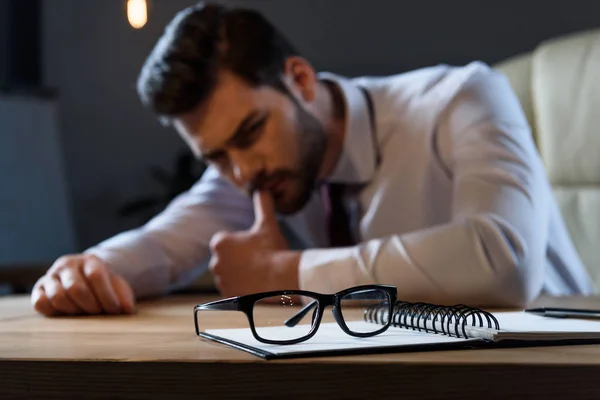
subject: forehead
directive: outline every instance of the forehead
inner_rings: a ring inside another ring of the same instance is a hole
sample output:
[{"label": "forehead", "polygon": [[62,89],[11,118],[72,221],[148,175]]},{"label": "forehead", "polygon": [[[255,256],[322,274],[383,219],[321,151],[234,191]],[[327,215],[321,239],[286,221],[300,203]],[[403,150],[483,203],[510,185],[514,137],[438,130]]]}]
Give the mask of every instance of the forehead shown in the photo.
[{"label": "forehead", "polygon": [[230,72],[221,72],[218,77],[217,84],[213,92],[202,105],[191,112],[180,117],[175,120],[175,128],[193,141],[204,151],[208,151],[213,148],[221,146],[234,133],[238,126],[251,112],[266,108],[269,103],[269,91],[267,87],[254,88]]}]

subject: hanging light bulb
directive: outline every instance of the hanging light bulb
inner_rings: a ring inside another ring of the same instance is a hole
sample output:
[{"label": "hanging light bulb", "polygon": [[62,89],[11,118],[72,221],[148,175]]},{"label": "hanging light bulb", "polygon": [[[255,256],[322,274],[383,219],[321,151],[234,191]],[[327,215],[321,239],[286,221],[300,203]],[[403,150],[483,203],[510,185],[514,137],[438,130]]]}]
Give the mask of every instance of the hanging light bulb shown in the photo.
[{"label": "hanging light bulb", "polygon": [[142,28],[146,24],[148,17],[148,9],[147,5],[146,0],[127,0],[127,17],[130,24],[133,28],[138,29]]}]

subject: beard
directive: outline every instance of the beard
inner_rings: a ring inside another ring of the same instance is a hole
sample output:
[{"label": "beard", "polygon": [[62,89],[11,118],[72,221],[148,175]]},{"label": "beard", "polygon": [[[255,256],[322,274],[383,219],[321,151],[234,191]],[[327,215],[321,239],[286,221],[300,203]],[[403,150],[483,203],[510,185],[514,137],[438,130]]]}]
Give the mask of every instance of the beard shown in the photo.
[{"label": "beard", "polygon": [[299,161],[299,167],[297,173],[297,183],[295,186],[295,192],[291,197],[290,202],[287,206],[289,213],[297,212],[305,206],[311,198],[317,183],[319,172],[322,165],[327,144],[327,136],[324,128],[318,119],[306,111],[299,105],[297,105],[298,119],[298,128],[301,133],[298,139],[298,146],[300,154]]},{"label": "beard", "polygon": [[298,132],[297,147],[299,151],[299,160],[296,170],[279,170],[269,176],[267,180],[273,182],[284,178],[287,183],[285,191],[272,193],[276,212],[286,215],[294,214],[304,208],[311,198],[316,185],[327,145],[327,136],[324,128],[318,119],[305,110],[302,106],[295,101],[297,119],[296,124],[296,132]]}]

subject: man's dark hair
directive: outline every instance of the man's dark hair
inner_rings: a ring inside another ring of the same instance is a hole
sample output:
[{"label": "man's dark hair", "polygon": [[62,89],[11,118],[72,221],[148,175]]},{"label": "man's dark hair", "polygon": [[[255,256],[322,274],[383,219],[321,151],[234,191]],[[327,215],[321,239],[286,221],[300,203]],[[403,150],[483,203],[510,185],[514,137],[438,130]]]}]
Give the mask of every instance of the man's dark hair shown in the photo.
[{"label": "man's dark hair", "polygon": [[218,72],[221,68],[227,69],[245,80],[252,86],[269,85],[284,90],[281,78],[287,58],[299,54],[282,33],[257,11],[240,8],[227,8],[219,3],[201,2],[179,12],[166,28],[163,35],[150,54],[142,67],[137,86],[139,95],[143,103],[147,106],[165,123],[175,116],[191,111],[208,97],[215,86]]}]

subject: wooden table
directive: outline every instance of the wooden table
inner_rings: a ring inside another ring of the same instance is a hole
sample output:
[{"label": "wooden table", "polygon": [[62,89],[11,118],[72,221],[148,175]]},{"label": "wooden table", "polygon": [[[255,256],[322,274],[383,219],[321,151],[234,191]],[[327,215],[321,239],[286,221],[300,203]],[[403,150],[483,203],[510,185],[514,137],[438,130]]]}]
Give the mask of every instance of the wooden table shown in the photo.
[{"label": "wooden table", "polygon": [[[0,398],[88,399],[103,398],[238,398],[242,397],[287,399],[298,398],[478,398],[567,398],[571,399],[600,398],[600,345],[592,345],[531,348],[384,354],[266,361],[250,354],[197,338],[193,326],[192,309],[195,304],[213,299],[200,296],[187,295],[169,297],[141,303],[137,314],[132,316],[108,316],[47,319],[34,314],[26,296],[0,298]],[[600,308],[600,299],[547,299],[537,304],[557,304]]]}]

